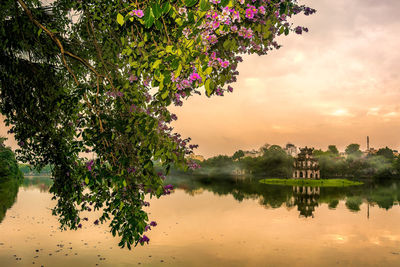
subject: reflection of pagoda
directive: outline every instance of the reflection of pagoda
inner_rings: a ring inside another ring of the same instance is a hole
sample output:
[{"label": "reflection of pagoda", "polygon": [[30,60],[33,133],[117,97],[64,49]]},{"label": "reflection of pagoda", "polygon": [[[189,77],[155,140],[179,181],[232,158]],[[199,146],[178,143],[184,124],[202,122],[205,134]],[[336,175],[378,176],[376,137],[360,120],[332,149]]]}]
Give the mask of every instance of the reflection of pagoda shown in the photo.
[{"label": "reflection of pagoda", "polygon": [[300,217],[304,216],[305,217],[314,217],[313,213],[315,209],[318,205],[318,201],[320,193],[320,188],[318,187],[295,186],[294,186],[293,189],[294,205],[298,206],[298,210],[300,213]]},{"label": "reflection of pagoda", "polygon": [[300,149],[300,153],[298,155],[295,159],[294,164],[293,178],[308,179],[320,179],[320,172],[319,167],[318,160],[314,158],[312,154],[313,150],[313,148],[309,148],[305,147],[305,148]]}]

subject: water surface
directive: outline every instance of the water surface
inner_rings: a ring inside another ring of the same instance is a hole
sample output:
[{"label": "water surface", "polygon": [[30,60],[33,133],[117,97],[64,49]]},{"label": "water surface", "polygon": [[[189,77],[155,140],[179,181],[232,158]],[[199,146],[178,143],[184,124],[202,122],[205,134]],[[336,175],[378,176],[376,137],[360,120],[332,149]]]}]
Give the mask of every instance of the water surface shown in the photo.
[{"label": "water surface", "polygon": [[[85,266],[245,266],[400,266],[400,206],[400,183],[388,182],[384,184],[367,184],[361,187],[337,188],[303,188],[263,185],[254,180],[245,180],[226,178],[175,178],[169,180],[178,187],[173,194],[159,199],[152,199],[148,209],[150,218],[159,224],[149,232],[150,244],[143,247],[136,247],[131,251],[117,247],[118,239],[111,236],[106,225],[93,226],[96,214],[89,214],[89,222],[85,223],[82,230],[59,232],[57,218],[51,215],[51,209],[55,204],[47,190],[52,182],[47,178],[28,178],[21,186],[18,192],[0,199],[0,206],[4,212],[0,225],[0,260],[1,266]],[[6,186],[0,184],[0,192],[7,192]]]}]

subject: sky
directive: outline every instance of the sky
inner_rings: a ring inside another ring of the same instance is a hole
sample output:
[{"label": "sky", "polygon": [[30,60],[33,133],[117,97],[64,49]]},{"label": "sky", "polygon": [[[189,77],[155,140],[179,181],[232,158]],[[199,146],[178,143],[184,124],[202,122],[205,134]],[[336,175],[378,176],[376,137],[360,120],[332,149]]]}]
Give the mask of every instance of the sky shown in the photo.
[{"label": "sky", "polygon": [[[302,35],[291,34],[278,40],[283,47],[265,56],[246,56],[238,68],[239,72],[238,81],[234,85],[234,92],[221,97],[194,96],[185,101],[183,107],[172,107],[171,111],[177,114],[178,120],[172,126],[185,137],[191,136],[192,142],[200,146],[194,153],[208,157],[220,154],[231,155],[239,149],[247,150],[256,149],[267,143],[284,146],[288,141],[300,147],[306,146],[325,149],[331,144],[335,144],[342,152],[349,143],[358,143],[364,151],[366,147],[366,136],[370,137],[371,147],[378,148],[387,146],[400,151],[400,20],[397,15],[400,8],[400,0],[299,0],[300,3],[317,9],[317,13],[311,16],[298,15],[291,21],[295,24],[308,27],[310,32]],[[0,134],[6,135],[7,130],[2,123]],[[16,147],[15,141],[11,137],[7,144]]]},{"label": "sky", "polygon": [[235,151],[257,149],[266,143],[284,146],[288,141],[296,145],[327,149],[328,145],[335,144],[342,152],[349,143],[359,143],[362,150],[366,149],[366,136],[370,136],[370,146],[376,148],[388,146],[393,149],[400,150],[400,20],[398,16],[400,0],[302,0],[298,2],[317,9],[317,13],[311,16],[297,15],[292,22],[309,28],[309,33],[301,35],[294,34],[278,39],[283,47],[265,56],[245,56],[238,69],[240,73],[233,93],[220,97],[195,96],[187,100],[182,107],[170,109],[178,115],[178,121],[174,123],[175,130],[185,136],[190,136],[199,147],[194,153],[209,157],[220,154],[232,155]]}]

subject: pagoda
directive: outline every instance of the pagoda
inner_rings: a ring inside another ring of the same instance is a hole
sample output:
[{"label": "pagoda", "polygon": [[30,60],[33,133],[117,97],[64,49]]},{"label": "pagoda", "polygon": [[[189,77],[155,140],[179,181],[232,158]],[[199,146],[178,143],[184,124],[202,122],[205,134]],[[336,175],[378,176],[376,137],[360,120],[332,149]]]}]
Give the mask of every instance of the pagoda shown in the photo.
[{"label": "pagoda", "polygon": [[293,178],[298,179],[320,179],[320,173],[318,161],[316,158],[314,158],[312,153],[314,149],[315,148],[309,148],[305,147],[300,149],[300,153],[297,156],[294,161],[294,165]]}]

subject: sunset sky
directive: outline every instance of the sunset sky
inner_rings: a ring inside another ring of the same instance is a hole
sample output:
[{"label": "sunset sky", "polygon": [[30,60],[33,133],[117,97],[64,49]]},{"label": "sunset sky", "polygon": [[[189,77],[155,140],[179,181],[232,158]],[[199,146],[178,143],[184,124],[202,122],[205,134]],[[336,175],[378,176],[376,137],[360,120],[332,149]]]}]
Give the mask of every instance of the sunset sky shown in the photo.
[{"label": "sunset sky", "polygon": [[[366,135],[370,136],[371,147],[377,148],[387,146],[400,150],[400,21],[397,14],[400,9],[400,0],[300,0],[298,2],[317,9],[317,13],[311,16],[297,15],[292,22],[309,28],[310,32],[302,35],[291,34],[278,40],[283,47],[265,56],[244,56],[244,62],[240,63],[238,81],[234,86],[234,92],[221,97],[194,96],[185,102],[183,107],[174,107],[170,109],[178,115],[178,121],[172,125],[185,137],[190,136],[199,146],[195,153],[208,157],[219,154],[231,155],[238,149],[248,150],[260,148],[264,143],[283,145],[290,142],[298,146],[309,146],[325,149],[331,144],[336,144],[341,151],[350,143],[359,143],[364,150],[366,146]],[[0,130],[0,134],[5,134],[6,130],[3,125]],[[11,139],[8,144],[15,148],[15,142]]]},{"label": "sunset sky", "polygon": [[400,7],[400,0],[300,0],[300,2],[317,9],[317,13],[308,17],[299,14],[293,22],[308,27],[310,32],[301,36],[295,34],[278,39],[283,47],[265,56],[246,56],[239,66],[240,73],[233,93],[220,97],[195,96],[185,102],[182,108],[171,108],[178,116],[178,120],[174,125],[176,130],[186,136],[192,137],[193,142],[200,145],[196,153],[208,157],[219,154],[231,155],[238,149],[257,149],[265,143],[283,145],[290,141],[298,146],[311,146],[324,149],[330,144],[336,144],[341,151],[350,143],[360,143],[362,149],[366,149],[366,136],[369,135],[371,146],[377,148],[387,146],[400,150],[400,21],[398,14]]}]

